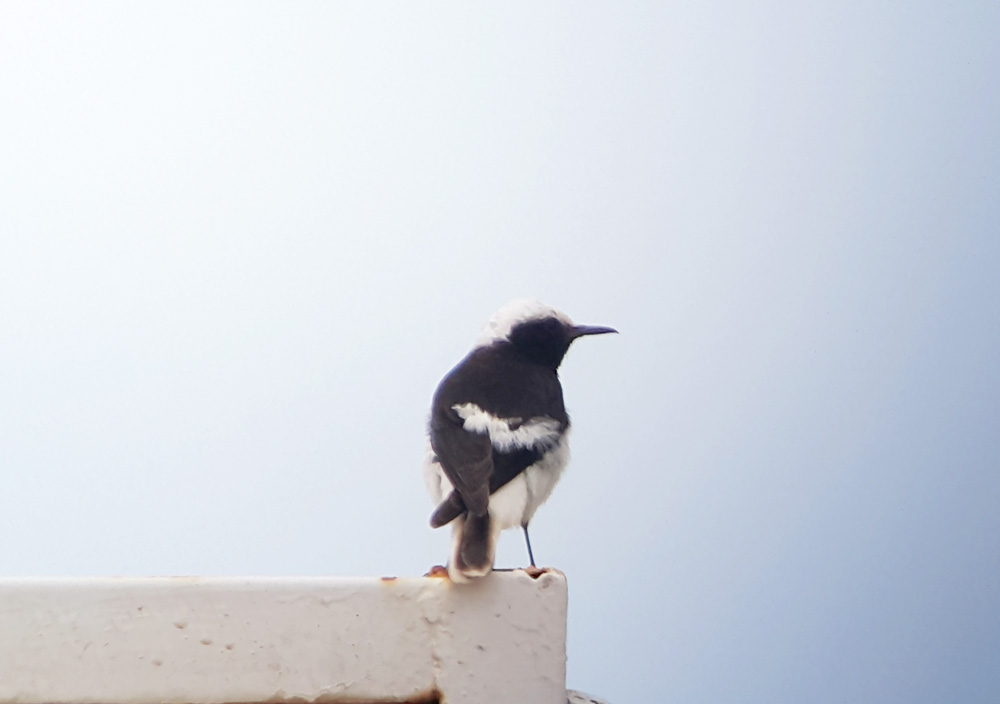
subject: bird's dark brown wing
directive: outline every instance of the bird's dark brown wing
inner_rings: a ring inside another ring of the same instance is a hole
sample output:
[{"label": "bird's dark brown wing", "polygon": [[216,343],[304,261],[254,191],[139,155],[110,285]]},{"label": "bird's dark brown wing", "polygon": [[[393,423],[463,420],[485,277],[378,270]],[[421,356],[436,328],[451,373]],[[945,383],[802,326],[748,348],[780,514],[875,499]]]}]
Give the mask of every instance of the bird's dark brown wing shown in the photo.
[{"label": "bird's dark brown wing", "polygon": [[490,478],[493,472],[493,449],[488,434],[471,432],[464,429],[462,420],[452,408],[438,410],[431,416],[430,435],[432,448],[443,470],[465,507],[477,515],[482,515],[487,511],[490,491]]},{"label": "bird's dark brown wing", "polygon": [[[536,450],[519,449],[508,453],[500,453],[494,449],[492,453],[493,470],[489,478],[489,491],[491,495],[509,482],[540,458],[540,453]],[[430,523],[435,528],[445,525],[466,511],[466,506],[460,494],[453,490],[437,508],[432,515]]]},{"label": "bird's dark brown wing", "polygon": [[495,451],[493,455],[494,468],[490,478],[490,495],[508,483],[541,458],[541,451],[534,449],[519,448],[503,453]]}]

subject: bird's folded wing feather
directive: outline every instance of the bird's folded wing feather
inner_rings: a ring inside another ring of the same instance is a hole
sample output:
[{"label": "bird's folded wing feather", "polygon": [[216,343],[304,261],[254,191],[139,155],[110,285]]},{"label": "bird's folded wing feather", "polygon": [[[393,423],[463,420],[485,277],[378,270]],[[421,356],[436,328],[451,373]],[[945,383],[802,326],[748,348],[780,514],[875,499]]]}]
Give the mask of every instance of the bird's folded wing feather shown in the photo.
[{"label": "bird's folded wing feather", "polygon": [[469,510],[477,514],[486,513],[490,491],[490,478],[493,471],[493,448],[488,434],[465,430],[462,419],[450,408],[447,413],[435,414],[431,421],[431,444],[445,474]]},{"label": "bird's folded wing feather", "polygon": [[493,452],[494,468],[490,478],[490,493],[492,494],[504,486],[520,474],[528,467],[540,459],[541,454],[538,450],[531,448],[518,448],[505,453]]}]

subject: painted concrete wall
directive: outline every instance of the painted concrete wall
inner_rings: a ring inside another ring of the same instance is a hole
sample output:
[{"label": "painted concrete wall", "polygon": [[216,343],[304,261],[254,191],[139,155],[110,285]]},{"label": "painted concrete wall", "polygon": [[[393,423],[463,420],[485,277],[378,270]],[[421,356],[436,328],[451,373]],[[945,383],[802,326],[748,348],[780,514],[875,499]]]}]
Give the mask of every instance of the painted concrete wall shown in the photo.
[{"label": "painted concrete wall", "polygon": [[0,579],[0,702],[43,703],[165,704],[245,702],[432,701],[438,696],[449,704],[526,702],[561,704],[566,703],[565,672],[567,585],[563,574],[549,570],[536,579],[521,571],[495,573],[470,585],[454,585],[445,578],[208,578]]}]

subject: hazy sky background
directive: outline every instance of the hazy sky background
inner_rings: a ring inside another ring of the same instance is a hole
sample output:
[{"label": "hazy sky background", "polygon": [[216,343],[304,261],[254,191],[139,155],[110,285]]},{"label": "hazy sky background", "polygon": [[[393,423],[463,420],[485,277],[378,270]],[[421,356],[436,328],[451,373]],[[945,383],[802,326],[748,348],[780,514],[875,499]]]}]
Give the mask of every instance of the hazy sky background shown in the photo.
[{"label": "hazy sky background", "polygon": [[[429,399],[440,378],[463,356],[494,309],[513,297],[537,297],[585,323],[617,326],[621,335],[581,340],[571,351],[561,373],[575,427],[571,468],[532,524],[538,562],[565,570],[570,582],[569,686],[626,702],[997,702],[1000,684],[1000,5],[994,2],[377,4],[30,3],[0,7],[0,575],[417,575],[448,557],[448,531],[432,531],[420,469]],[[501,541],[500,565],[524,565],[522,537],[511,532]]]}]

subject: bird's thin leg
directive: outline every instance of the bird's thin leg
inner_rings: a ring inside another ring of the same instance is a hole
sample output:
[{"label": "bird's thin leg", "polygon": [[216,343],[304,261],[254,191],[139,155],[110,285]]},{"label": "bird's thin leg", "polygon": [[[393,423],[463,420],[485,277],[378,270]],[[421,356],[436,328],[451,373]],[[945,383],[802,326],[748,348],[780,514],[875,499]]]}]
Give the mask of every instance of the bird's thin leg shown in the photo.
[{"label": "bird's thin leg", "polygon": [[528,526],[525,522],[522,526],[528,552],[530,564],[531,567],[536,567],[533,555],[530,540],[528,533]]}]

